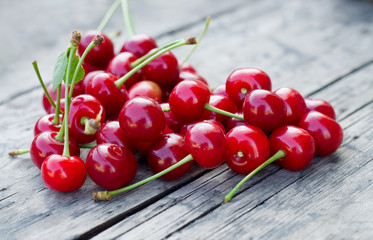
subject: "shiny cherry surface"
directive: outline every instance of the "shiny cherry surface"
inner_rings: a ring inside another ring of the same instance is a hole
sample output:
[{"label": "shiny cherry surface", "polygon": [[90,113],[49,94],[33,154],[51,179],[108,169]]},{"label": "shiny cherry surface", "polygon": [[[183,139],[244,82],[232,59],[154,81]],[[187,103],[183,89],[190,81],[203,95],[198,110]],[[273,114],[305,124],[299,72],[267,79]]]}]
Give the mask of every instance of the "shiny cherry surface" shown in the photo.
[{"label": "shiny cherry surface", "polygon": [[212,91],[212,95],[219,95],[229,97],[229,96],[226,91],[226,86],[227,85],[223,84],[218,86]]},{"label": "shiny cherry surface", "polygon": [[42,132],[47,131],[53,131],[57,132],[60,130],[62,121],[62,116],[60,113],[60,124],[57,125],[53,124],[54,114],[47,114],[49,115],[45,115],[40,118],[39,118],[34,127],[34,136],[35,136]]},{"label": "shiny cherry surface", "polygon": [[180,71],[179,76],[179,81],[190,80],[195,80],[200,81],[206,84],[207,86],[208,84],[208,83],[205,78],[202,77],[202,76],[197,73],[193,73],[188,71]]},{"label": "shiny cherry surface", "polygon": [[179,69],[180,69],[180,72],[186,72],[197,73],[196,69],[190,64],[189,63],[185,63],[181,65]]},{"label": "shiny cherry surface", "polygon": [[137,58],[141,57],[147,53],[151,50],[155,48],[157,48],[157,44],[153,38],[146,34],[137,34],[132,36],[127,40],[126,40],[121,49],[121,52],[130,52],[136,56]]},{"label": "shiny cherry surface", "polygon": [[208,119],[210,120],[205,120],[201,121],[199,120],[193,121],[183,125],[180,131],[180,134],[185,135],[186,135],[187,131],[191,128],[198,123],[203,122],[212,123],[220,127],[223,132],[226,133],[226,131],[224,125],[220,122],[214,119]]},{"label": "shiny cherry surface", "polygon": [[[224,110],[228,112],[234,113],[238,111],[237,106],[227,97],[219,95],[211,95],[209,101],[210,105],[219,109]],[[201,119],[214,119],[220,122],[221,122],[224,126],[229,118],[230,117],[210,111],[205,109],[203,114],[202,115]]]},{"label": "shiny cherry surface", "polygon": [[141,96],[142,97],[148,97],[153,99],[159,103],[161,103],[163,95],[163,91],[159,85],[152,81],[145,80],[137,83],[132,86],[128,91],[128,95],[130,99]]},{"label": "shiny cherry surface", "polygon": [[120,127],[119,122],[117,121],[110,121],[105,123],[104,123],[98,131],[96,136],[96,140],[97,144],[108,143],[112,143],[124,147],[128,149],[132,152],[134,153],[136,152],[136,148],[134,143],[125,133]]},{"label": "shiny cherry surface", "polygon": [[86,86],[87,86],[89,81],[95,76],[100,73],[104,73],[106,71],[100,70],[94,70],[96,71],[92,71],[88,73],[86,73],[86,74],[80,83],[84,86],[84,91],[86,90]]},{"label": "shiny cherry surface", "polygon": [[[230,117],[231,118],[228,118],[227,122],[225,127],[227,131],[229,131],[233,128],[237,126],[246,125],[248,125],[248,123],[244,120],[239,119]],[[235,113],[236,115],[243,116],[242,112],[240,111]]]},{"label": "shiny cherry surface", "polygon": [[[184,121],[183,121],[175,116],[171,110],[169,111],[164,112],[165,116],[165,120],[168,127],[175,132],[180,132],[180,131],[184,124]],[[169,110],[169,103],[161,103],[161,108]]]},{"label": "shiny cherry surface", "polygon": [[305,101],[308,111],[316,111],[324,114],[328,116],[334,120],[336,120],[336,115],[334,109],[330,103],[324,100],[320,99],[310,98],[306,98]]}]

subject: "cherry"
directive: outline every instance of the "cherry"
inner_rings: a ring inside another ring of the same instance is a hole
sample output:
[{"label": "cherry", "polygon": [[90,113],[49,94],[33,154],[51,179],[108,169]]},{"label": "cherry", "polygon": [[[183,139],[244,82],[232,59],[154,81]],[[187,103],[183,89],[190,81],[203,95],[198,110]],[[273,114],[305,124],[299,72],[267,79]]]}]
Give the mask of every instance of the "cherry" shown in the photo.
[{"label": "cherry", "polygon": [[[52,107],[44,92],[42,102],[44,108],[46,112],[50,113],[50,108]],[[47,87],[46,86],[48,92],[53,100],[54,101],[56,101],[57,97],[57,89],[56,92],[53,92],[53,88],[52,84],[48,84]],[[83,89],[75,89],[74,87],[73,93],[73,97],[84,93],[85,92],[81,90]],[[64,99],[65,97],[65,85],[66,84],[62,83],[61,88],[61,99]],[[61,105],[62,107],[62,104]]]},{"label": "cherry", "polygon": [[159,103],[161,103],[163,94],[162,90],[159,85],[154,82],[150,81],[144,80],[133,85],[128,91],[128,95],[130,99],[141,96],[144,97],[148,97],[153,99]]},{"label": "cherry", "polygon": [[93,66],[85,62],[84,63],[83,61],[82,66],[84,70],[86,75],[92,72],[99,71],[103,71],[102,69],[104,68],[100,67]]},{"label": "cherry", "polygon": [[198,121],[194,121],[183,125],[180,131],[180,134],[185,135],[186,135],[187,131],[191,128],[198,123],[203,122],[207,122],[212,123],[220,127],[221,129],[224,133],[226,132],[225,128],[222,123],[214,119],[210,119],[208,120]]},{"label": "cherry", "polygon": [[134,143],[136,147],[137,152],[138,152],[143,156],[147,156],[148,153],[152,146],[155,141],[136,141],[135,139]]},{"label": "cherry", "polygon": [[268,139],[264,132],[258,128],[254,126],[248,125],[243,125],[232,128],[226,135],[227,139],[228,147],[229,151],[226,163],[230,169],[240,174],[247,174],[251,172],[261,165],[268,158],[270,154],[270,148]]},{"label": "cherry", "polygon": [[92,49],[85,58],[84,62],[95,67],[97,67],[101,69],[106,69],[107,66],[109,62],[114,56],[114,48],[113,44],[109,38],[104,34],[100,32],[92,30],[84,34],[82,37],[78,47],[78,52],[81,56],[85,50],[92,41],[93,38],[97,35],[101,35],[104,39],[104,41],[99,45],[92,48]]},{"label": "cherry", "polygon": [[97,144],[108,143],[113,143],[128,149],[132,152],[134,153],[136,152],[136,148],[134,143],[125,133],[120,127],[119,122],[117,121],[111,121],[104,123],[98,131],[96,136],[96,140]]},{"label": "cherry", "polygon": [[[53,124],[54,114],[47,114],[49,115],[45,115],[40,118],[39,118],[34,127],[34,136],[35,136],[42,132],[49,131],[53,131],[57,132],[60,130],[61,126],[61,124]],[[62,115],[60,115],[60,122],[62,122]]]},{"label": "cherry", "polygon": [[264,71],[254,68],[238,68],[231,73],[228,77],[226,81],[226,91],[230,98],[239,108],[243,103],[246,96],[251,90],[256,89],[263,89],[271,91],[271,81],[268,75]]},{"label": "cherry", "polygon": [[184,124],[184,121],[183,121],[175,116],[171,110],[170,111],[169,103],[161,103],[161,107],[164,112],[165,118],[166,123],[169,128],[175,132],[180,132],[180,131]]},{"label": "cherry", "polygon": [[305,101],[308,111],[316,111],[324,114],[328,116],[334,120],[336,120],[336,115],[334,110],[331,104],[328,102],[324,100],[312,98],[306,98]]},{"label": "cherry", "polygon": [[87,168],[87,172],[89,176],[96,184],[105,189],[112,190],[118,189],[123,187],[127,185],[132,181],[136,174],[137,170],[137,161],[133,153],[125,148],[115,144],[105,143],[103,144],[99,144],[90,150],[87,156],[86,162]]},{"label": "cherry", "polygon": [[[65,99],[63,98],[64,99],[60,99],[60,113],[64,113],[65,109]],[[47,112],[49,114],[55,114],[56,109],[51,104],[50,107]]]},{"label": "cherry", "polygon": [[181,71],[179,74],[179,81],[190,80],[195,80],[200,81],[207,85],[208,85],[208,83],[203,77],[196,73],[194,73],[187,71]]},{"label": "cherry", "polygon": [[154,100],[149,98],[140,97],[136,97],[128,101],[123,107],[120,113],[119,118],[119,122],[120,126],[124,131],[129,138],[139,141],[153,141],[157,139],[162,133],[164,129],[165,125],[165,117],[162,109],[158,103]]},{"label": "cherry", "polygon": [[[237,126],[245,125],[249,124],[244,120],[243,120],[235,118],[229,117],[231,118],[228,118],[226,125],[226,130],[229,131],[233,128]],[[242,112],[240,111],[241,112],[236,112],[236,115],[243,116]]]},{"label": "cherry", "polygon": [[306,114],[302,118],[299,123],[299,127],[300,127],[308,131],[313,137],[315,141],[316,145],[316,155],[321,156],[326,156],[331,154],[337,150],[341,144],[343,140],[343,131],[341,126],[336,121],[329,117],[321,113],[315,111],[311,111]]},{"label": "cherry", "polygon": [[299,122],[303,115],[308,112],[307,109],[306,104],[301,94],[297,91],[291,88],[286,87],[282,87],[273,92],[285,101],[286,109],[286,115],[284,121],[284,125],[298,125]]},{"label": "cherry", "polygon": [[106,71],[102,70],[95,70],[93,71],[92,71],[88,73],[87,72],[83,79],[83,80],[78,83],[81,83],[84,87],[84,94],[86,90],[86,86],[87,86],[89,81],[95,76],[100,73],[104,73]]},{"label": "cherry", "polygon": [[[164,135],[155,142],[152,146],[147,156],[147,161],[153,173],[158,173],[164,170],[183,159],[189,154],[185,146],[184,137],[179,134],[172,133]],[[169,181],[178,179],[188,171],[193,164],[193,161],[191,161],[175,169],[160,177],[163,180]]]},{"label": "cherry", "polygon": [[[219,95],[211,95],[209,101],[210,105],[219,109],[224,110],[228,112],[234,113],[238,111],[237,106],[227,97]],[[201,118],[204,119],[215,119],[225,125],[229,117],[215,112],[210,111],[205,109],[203,114]]]},{"label": "cherry", "polygon": [[229,96],[226,91],[226,85],[224,84],[217,86],[212,92],[213,95],[219,95],[229,97]]},{"label": "cherry", "polygon": [[157,44],[153,38],[146,34],[137,34],[132,36],[127,40],[125,41],[120,51],[121,52],[130,52],[139,58],[143,56],[148,53],[151,49],[157,48]]},{"label": "cherry", "polygon": [[197,73],[196,69],[191,65],[188,63],[184,63],[180,66],[179,70],[180,68],[180,72],[184,72]]},{"label": "cherry", "polygon": [[64,192],[69,191],[74,191],[80,188],[84,184],[86,177],[86,170],[85,165],[82,159],[76,156],[67,157],[62,155],[57,154],[53,154],[45,159],[41,168],[41,175],[43,180],[47,187],[53,190],[58,191]]},{"label": "cherry", "polygon": [[277,128],[283,125],[284,120],[286,112],[286,106],[283,100],[277,95],[267,90],[256,89],[249,92],[246,97],[244,101],[243,107],[243,111],[244,119],[250,124],[258,127],[266,133],[270,133]]}]

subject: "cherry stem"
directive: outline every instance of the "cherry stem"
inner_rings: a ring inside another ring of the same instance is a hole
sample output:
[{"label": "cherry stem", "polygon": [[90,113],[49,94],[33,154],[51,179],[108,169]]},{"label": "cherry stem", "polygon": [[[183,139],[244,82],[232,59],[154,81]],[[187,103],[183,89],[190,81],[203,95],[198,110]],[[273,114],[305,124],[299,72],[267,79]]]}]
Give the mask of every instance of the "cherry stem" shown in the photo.
[{"label": "cherry stem", "polygon": [[127,32],[130,37],[136,34],[135,28],[134,26],[132,17],[130,11],[128,0],[121,0],[122,10],[125,24]]},{"label": "cherry stem", "polygon": [[84,134],[89,135],[94,135],[100,128],[100,122],[95,119],[93,119],[86,117],[82,117],[80,123],[85,126]]},{"label": "cherry stem", "polygon": [[199,44],[200,42],[203,38],[208,27],[211,20],[211,18],[210,16],[206,18],[205,25],[203,30],[199,36],[197,40],[197,44],[195,44],[188,54],[185,57],[181,62],[179,65],[180,66],[181,66],[185,63],[187,62],[187,61],[193,53]]},{"label": "cherry stem", "polygon": [[98,143],[91,143],[89,144],[80,144],[79,147],[81,148],[85,148],[90,149],[98,145],[96,144]]},{"label": "cherry stem", "polygon": [[8,156],[15,157],[18,155],[25,154],[30,152],[30,149],[20,149],[7,153],[10,155]]},{"label": "cherry stem", "polygon": [[47,98],[51,105],[55,108],[56,108],[56,104],[55,103],[51,97],[44,83],[40,74],[40,70],[39,72],[37,61],[36,60],[32,62],[32,64],[34,68],[36,74],[42,87]]},{"label": "cherry stem", "polygon": [[244,120],[244,117],[240,115],[234,114],[230,112],[214,107],[207,103],[206,103],[204,107],[207,110],[230,117],[236,118],[237,119]]},{"label": "cherry stem", "polygon": [[181,160],[173,165],[162,171],[154,175],[136,183],[126,187],[117,190],[111,191],[105,191],[97,192],[93,193],[94,202],[95,201],[104,201],[111,200],[111,196],[112,197],[118,194],[135,188],[155,179],[162,176],[186,163],[194,160],[191,154],[189,154]]},{"label": "cherry stem", "polygon": [[224,202],[228,202],[232,199],[234,195],[241,186],[248,180],[258,172],[268,165],[277,160],[282,158],[286,156],[286,154],[283,150],[279,150],[271,157],[258,167],[249,174],[236,185],[225,197]]},{"label": "cherry stem", "polygon": [[162,47],[157,53],[146,59],[146,60],[139,64],[126,74],[119,79],[115,81],[115,85],[119,88],[124,84],[126,80],[132,76],[132,75],[143,67],[150,62],[159,56],[175,48],[185,45],[191,45],[196,44],[196,40],[193,36],[189,38],[180,40],[174,42],[174,43],[167,45],[169,47]]},{"label": "cherry stem", "polygon": [[55,113],[54,117],[52,121],[53,124],[56,125],[60,124],[60,105],[61,93],[62,85],[61,83],[58,87],[57,91],[57,95],[56,104]]},{"label": "cherry stem", "polygon": [[119,30],[114,32],[113,32],[109,35],[107,36],[111,39],[113,39],[119,37],[121,35],[121,31]]},{"label": "cherry stem", "polygon": [[108,22],[116,10],[120,5],[121,4],[121,0],[116,0],[111,6],[104,17],[97,29],[97,31],[102,32],[103,30],[106,26]]}]

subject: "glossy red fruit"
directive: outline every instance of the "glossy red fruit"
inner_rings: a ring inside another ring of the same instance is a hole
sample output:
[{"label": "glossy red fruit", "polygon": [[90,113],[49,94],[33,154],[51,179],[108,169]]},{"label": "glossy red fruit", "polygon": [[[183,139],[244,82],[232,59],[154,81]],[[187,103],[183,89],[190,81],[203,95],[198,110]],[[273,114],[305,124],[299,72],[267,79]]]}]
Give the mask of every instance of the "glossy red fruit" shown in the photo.
[{"label": "glossy red fruit", "polygon": [[[248,123],[244,120],[239,119],[230,117],[231,118],[228,118],[225,128],[226,128],[226,131],[230,131],[233,128],[237,126],[246,125],[248,125]],[[235,114],[240,116],[244,116],[243,115],[241,111],[240,112],[236,112]]]},{"label": "glossy red fruit", "polygon": [[299,122],[302,117],[308,112],[307,109],[306,104],[302,96],[299,92],[294,89],[286,87],[282,87],[282,88],[277,89],[274,93],[284,100],[286,107],[286,115],[284,121],[284,125],[298,125]]},{"label": "glossy red fruit", "polygon": [[128,95],[130,99],[137,97],[148,97],[153,99],[159,103],[161,103],[163,95],[162,89],[161,89],[159,85],[152,81],[150,81],[144,80],[133,85],[128,91]]},{"label": "glossy red fruit", "polygon": [[235,127],[230,131],[226,134],[228,145],[228,156],[226,160],[226,163],[230,169],[240,174],[247,174],[253,171],[267,160],[270,154],[270,148],[268,139],[264,132],[258,128],[254,126],[248,125],[243,125]]},{"label": "glossy red fruit", "polygon": [[181,67],[180,65],[180,72],[186,72],[197,73],[196,69],[190,64],[188,63],[184,63],[184,65],[183,63]]},{"label": "glossy red fruit", "polygon": [[269,140],[272,155],[281,150],[285,152],[285,157],[280,159],[276,160],[276,164],[286,169],[294,171],[298,171],[303,169],[310,164],[314,156],[315,152],[315,142],[312,136],[305,130],[295,126],[282,126],[281,128],[277,129],[270,135]]},{"label": "glossy red fruit", "polygon": [[[219,109],[224,110],[228,112],[234,113],[238,111],[237,106],[227,97],[219,95],[211,95],[209,101],[210,105]],[[224,126],[229,118],[230,117],[207,110],[204,110],[204,112],[202,115],[201,119],[214,119],[220,122],[221,122]]]},{"label": "glossy red fruit", "polygon": [[[106,71],[114,75],[119,78],[123,76],[133,69],[132,68],[131,64],[138,59],[137,58],[134,54],[133,54],[129,52],[122,52],[113,57],[109,64]],[[129,78],[128,78],[124,84],[128,90],[133,84],[134,84],[141,81],[142,80],[142,76],[141,71],[137,71]]]},{"label": "glossy red fruit", "polygon": [[[42,103],[44,108],[46,112],[50,113],[50,108],[52,107],[45,94],[44,92],[42,99]],[[54,91],[53,93],[53,88],[52,84],[48,84],[46,87],[48,92],[53,100],[55,102],[57,98],[57,88],[55,93]],[[75,89],[75,86],[73,92],[72,96],[74,97],[84,93],[85,92],[81,89]],[[62,83],[61,88],[61,99],[64,99],[65,97],[65,85],[66,84]],[[65,107],[63,106],[61,105],[61,107]],[[54,110],[53,111],[54,113]]]},{"label": "glossy red fruit", "polygon": [[[31,144],[30,151],[30,157],[34,164],[39,168],[40,168],[45,159],[50,155],[55,154],[63,154],[64,143],[60,142],[55,139],[57,132],[49,131],[45,131],[36,136],[33,140]],[[77,140],[76,142],[73,138],[69,138],[69,148],[71,156],[80,156],[80,150]]]},{"label": "glossy red fruit", "polygon": [[95,76],[100,73],[104,73],[106,71],[100,70],[94,70],[96,71],[92,71],[88,73],[84,76],[83,80],[79,82],[84,86],[84,91],[86,91],[86,86],[87,86],[89,81]]},{"label": "glossy red fruit", "polygon": [[49,131],[53,131],[57,132],[60,130],[62,121],[62,115],[60,115],[60,124],[57,125],[53,124],[54,114],[47,114],[49,115],[45,115],[40,118],[39,118],[34,127],[34,136],[35,136],[42,132]]},{"label": "glossy red fruit", "polygon": [[270,91],[272,86],[271,81],[268,75],[264,71],[254,68],[238,68],[231,73],[228,77],[226,81],[226,91],[230,98],[240,109],[246,96],[251,90],[256,89],[264,89]]},{"label": "glossy red fruit", "polygon": [[[149,166],[153,173],[157,173],[173,165],[181,160],[189,154],[185,146],[184,137],[179,134],[172,133],[164,135],[155,142],[152,146],[148,153],[147,157],[147,161]],[[188,171],[193,164],[193,161],[190,161],[164,175],[159,178],[169,181],[178,179]]]},{"label": "glossy red fruit", "polygon": [[179,74],[179,83],[180,81],[189,80],[193,80],[200,81],[207,85],[208,85],[208,83],[202,76],[197,73],[193,73],[188,71],[181,71]]},{"label": "glossy red fruit", "polygon": [[[60,112],[63,114],[65,110],[65,99],[63,98],[64,99],[60,99]],[[48,111],[46,112],[49,114],[54,114],[56,109],[51,105]]]},{"label": "glossy red fruit", "polygon": [[210,91],[206,85],[201,82],[189,80],[185,80],[176,85],[172,91],[169,98],[169,102],[170,108],[173,113],[177,118],[181,119],[186,122],[195,120],[199,119],[202,115],[204,111],[204,105],[209,102],[210,96]]},{"label": "glossy red fruit", "polygon": [[86,75],[90,73],[91,72],[98,71],[102,71],[105,69],[102,67],[93,66],[85,62],[84,63],[83,61],[82,66],[84,70]]},{"label": "glossy red fruit", "polygon": [[137,152],[141,154],[141,155],[146,157],[153,144],[156,141],[134,141],[134,143],[136,147]]},{"label": "glossy red fruit", "polygon": [[76,156],[67,157],[62,155],[57,154],[53,154],[46,158],[42,166],[41,170],[41,174],[43,181],[47,187],[53,190],[63,192],[73,191],[77,190],[84,184],[86,177],[86,170],[85,165],[82,159]]},{"label": "glossy red fruit", "polygon": [[133,153],[127,149],[115,144],[105,143],[103,144],[99,144],[90,150],[87,156],[86,162],[87,168],[87,172],[90,178],[99,186],[105,189],[109,190],[113,190],[121,188],[128,185],[132,181],[136,174],[137,170],[137,161]]},{"label": "glossy red fruit", "polygon": [[128,99],[128,93],[124,85],[119,89],[115,84],[116,79],[118,78],[113,75],[108,73],[99,73],[91,79],[86,87],[86,93],[91,95],[97,98],[103,105],[106,111],[106,115],[111,115],[119,113],[124,104]]},{"label": "glossy red fruit", "polygon": [[208,122],[200,122],[195,125],[189,129],[185,136],[185,141],[187,150],[191,154],[193,158],[198,164],[204,168],[210,169],[215,168],[222,164],[225,160],[227,156],[228,152],[228,146],[226,138],[224,133],[218,125]]},{"label": "glossy red fruit", "polygon": [[223,84],[218,86],[212,91],[212,95],[219,95],[229,97],[226,91],[226,86],[227,85]]},{"label": "glossy red fruit", "polygon": [[198,123],[203,122],[212,123],[220,127],[223,132],[226,133],[225,127],[224,127],[222,123],[214,119],[211,119],[207,120],[199,121],[199,120],[188,123],[183,125],[180,131],[181,136],[182,135],[186,135],[187,131],[191,128]]},{"label": "glossy red fruit", "polygon": [[310,111],[303,117],[299,123],[299,127],[300,127],[308,131],[313,137],[315,141],[316,147],[316,155],[321,156],[326,156],[331,154],[337,150],[341,144],[343,140],[343,131],[341,126],[336,121],[329,117],[321,113],[314,111]]},{"label": "glossy red fruit", "polygon": [[139,58],[146,54],[147,53],[151,50],[158,47],[154,39],[148,35],[144,34],[137,34],[132,36],[122,45],[121,52],[130,52],[132,53]]},{"label": "glossy red fruit", "polygon": [[171,52],[167,52],[158,57],[152,61],[142,68],[143,74],[146,80],[150,80],[156,82],[159,86],[164,87],[171,87],[177,84],[179,80],[179,69],[178,62],[175,56]]},{"label": "glossy red fruit", "polygon": [[324,100],[312,98],[306,98],[305,101],[308,111],[316,111],[324,114],[328,116],[334,120],[336,120],[336,115],[334,110],[331,104],[328,102]]},{"label": "glossy red fruit", "polygon": [[269,133],[283,125],[284,120],[286,113],[286,106],[284,101],[277,95],[269,91],[265,90],[256,89],[249,92],[246,97],[244,101],[243,107],[243,111],[244,119],[250,124],[258,127],[266,133]]},{"label": "glossy red fruit", "polygon": [[78,54],[81,56],[92,40],[96,35],[101,35],[104,39],[104,41],[99,45],[92,48],[85,58],[84,61],[88,64],[101,69],[106,69],[107,66],[109,62],[114,56],[114,48],[113,44],[110,39],[104,34],[100,32],[96,31],[92,30],[94,31],[89,31],[83,35],[82,34],[81,40],[78,47]]},{"label": "glossy red fruit", "polygon": [[158,103],[154,99],[140,97],[136,97],[128,101],[123,107],[120,113],[119,118],[119,122],[120,126],[129,138],[139,141],[153,141],[157,139],[162,133],[164,129],[165,123],[165,117],[162,109]]},{"label": "glossy red fruit", "polygon": [[181,129],[185,123],[180,119],[176,117],[170,109],[169,104],[170,103],[161,103],[161,107],[164,111],[165,109],[168,111],[164,112],[165,118],[166,123],[169,128],[175,132],[179,133]]},{"label": "glossy red fruit", "polygon": [[136,151],[136,147],[134,143],[124,132],[120,127],[119,122],[117,121],[110,121],[103,124],[98,132],[97,131],[96,140],[97,144],[108,143],[112,143],[124,147],[128,149],[132,152],[135,153]]}]

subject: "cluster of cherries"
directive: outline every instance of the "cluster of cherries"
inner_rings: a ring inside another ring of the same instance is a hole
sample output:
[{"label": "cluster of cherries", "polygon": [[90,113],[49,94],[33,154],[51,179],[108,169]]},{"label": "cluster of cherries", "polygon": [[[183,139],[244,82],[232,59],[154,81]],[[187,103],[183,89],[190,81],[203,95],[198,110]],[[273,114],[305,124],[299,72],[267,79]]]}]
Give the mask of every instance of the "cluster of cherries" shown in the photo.
[{"label": "cluster of cherries", "polygon": [[[108,191],[94,192],[94,201],[107,200],[117,194],[141,185],[158,177],[165,181],[175,180],[184,175],[195,161],[203,168],[212,169],[226,163],[230,169],[240,174],[249,174],[226,196],[225,201],[229,201],[240,186],[263,167],[275,161],[279,166],[294,171],[303,170],[316,155],[325,156],[335,152],[342,142],[343,136],[342,128],[335,120],[334,110],[328,102],[317,99],[304,99],[298,91],[284,86],[272,92],[271,78],[263,71],[255,68],[236,68],[228,77],[225,83],[211,90],[206,80],[189,64],[180,64],[170,50],[183,45],[197,43],[194,38],[176,41],[159,49],[155,40],[147,34],[133,34],[123,45],[119,53],[115,55],[112,41],[102,32],[92,31],[87,33],[73,45],[81,57],[80,61],[86,73],[82,81],[72,81],[66,90],[68,82],[59,84],[58,91],[54,91],[52,84],[46,87],[46,92],[43,97],[43,106],[48,114],[38,120],[34,129],[35,136],[30,149],[31,159],[41,171],[42,179],[49,188],[58,191],[73,191],[79,189],[84,183],[87,175],[99,186]],[[138,167],[136,153],[146,157],[149,166],[155,175],[129,186],[135,176]],[[91,147],[85,162],[79,157],[81,147]],[[75,53],[72,48],[67,56],[68,60]],[[65,72],[69,73],[70,61]]]}]

